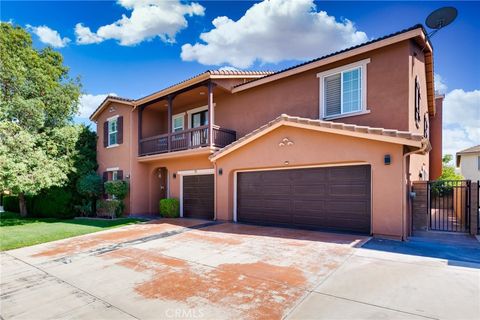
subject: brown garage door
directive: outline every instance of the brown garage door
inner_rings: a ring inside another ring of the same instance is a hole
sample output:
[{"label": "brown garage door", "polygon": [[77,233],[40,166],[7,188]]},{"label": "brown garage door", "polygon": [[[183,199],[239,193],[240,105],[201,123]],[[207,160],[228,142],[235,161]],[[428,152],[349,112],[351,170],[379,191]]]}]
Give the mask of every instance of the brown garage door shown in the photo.
[{"label": "brown garage door", "polygon": [[369,165],[330,167],[266,171],[250,172],[239,172],[237,178],[237,221],[242,222],[268,224],[276,224],[306,228],[339,230],[366,233],[370,233],[370,214],[371,210],[370,197],[370,173],[371,169]]},{"label": "brown garage door", "polygon": [[214,177],[213,174],[201,175],[183,176],[183,216],[189,218],[210,219],[214,219]]}]

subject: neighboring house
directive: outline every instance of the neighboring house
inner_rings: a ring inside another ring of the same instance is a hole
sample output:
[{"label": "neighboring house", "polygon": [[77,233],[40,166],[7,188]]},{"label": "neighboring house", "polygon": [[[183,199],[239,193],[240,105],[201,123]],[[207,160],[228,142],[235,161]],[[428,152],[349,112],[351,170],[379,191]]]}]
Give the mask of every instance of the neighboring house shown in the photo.
[{"label": "neighboring house", "polygon": [[456,154],[456,166],[460,167],[460,171],[463,177],[468,180],[476,181],[480,181],[480,145],[475,146],[461,151]]},{"label": "neighboring house", "polygon": [[208,71],[137,100],[108,97],[90,117],[97,123],[99,172],[107,179],[121,178],[130,180],[130,192],[126,200],[127,211],[132,214],[158,214],[158,203],[161,198],[174,197],[180,200],[181,216],[186,217],[338,230],[401,238],[406,238],[410,229],[410,206],[408,193],[411,182],[441,175],[441,117],[436,116],[436,110],[441,109],[442,97],[435,98],[434,89],[432,47],[421,24],[409,29],[274,73],[250,71]]}]

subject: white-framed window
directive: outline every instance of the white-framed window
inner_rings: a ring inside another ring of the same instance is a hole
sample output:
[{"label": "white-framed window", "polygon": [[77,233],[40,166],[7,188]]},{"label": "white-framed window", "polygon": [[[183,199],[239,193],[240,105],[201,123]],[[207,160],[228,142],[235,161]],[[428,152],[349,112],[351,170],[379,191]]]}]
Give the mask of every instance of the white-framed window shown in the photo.
[{"label": "white-framed window", "polygon": [[185,118],[183,112],[182,114],[179,114],[172,116],[172,131],[173,133],[181,131],[183,131],[185,127],[184,124],[184,122]]},{"label": "white-framed window", "polygon": [[118,118],[113,118],[108,121],[108,144],[109,146],[114,145],[118,143]]},{"label": "white-framed window", "polygon": [[329,119],[367,112],[366,99],[366,74],[367,76],[366,67],[370,60],[370,58],[347,65],[316,74],[320,83],[320,92],[319,96],[320,104],[320,117],[324,119]]},{"label": "white-framed window", "polygon": [[112,179],[113,181],[118,180],[118,171],[112,171]]}]

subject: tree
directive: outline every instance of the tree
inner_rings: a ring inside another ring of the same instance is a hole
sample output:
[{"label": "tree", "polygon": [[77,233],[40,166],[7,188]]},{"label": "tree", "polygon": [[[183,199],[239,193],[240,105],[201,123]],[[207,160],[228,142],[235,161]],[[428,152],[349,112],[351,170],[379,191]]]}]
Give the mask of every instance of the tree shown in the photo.
[{"label": "tree", "polygon": [[82,196],[86,198],[88,206],[92,213],[96,211],[95,204],[98,197],[102,195],[103,187],[103,179],[94,172],[91,173],[84,175],[78,179],[76,186],[77,192]]},{"label": "tree", "polygon": [[72,155],[75,153],[71,146],[76,144],[77,129],[70,123],[76,112],[81,88],[79,80],[70,78],[68,72],[68,68],[64,66],[62,55],[49,47],[39,50],[33,48],[31,37],[25,30],[9,23],[0,23],[0,190],[9,190],[18,195],[21,216],[27,215],[25,195],[36,195],[42,190],[52,187],[65,185],[72,170]]},{"label": "tree", "polygon": [[447,154],[442,158],[442,174],[439,178],[439,180],[461,180],[465,178],[461,175],[456,173],[454,165],[451,164],[453,159],[453,155]]}]

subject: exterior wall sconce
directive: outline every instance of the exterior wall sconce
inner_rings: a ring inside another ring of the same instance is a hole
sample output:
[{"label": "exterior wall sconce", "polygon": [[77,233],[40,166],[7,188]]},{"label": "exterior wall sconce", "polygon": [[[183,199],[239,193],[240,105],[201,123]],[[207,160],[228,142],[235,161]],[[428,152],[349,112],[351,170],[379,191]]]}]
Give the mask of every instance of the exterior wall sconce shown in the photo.
[{"label": "exterior wall sconce", "polygon": [[286,137],[279,143],[279,147],[287,146],[291,146],[295,143],[294,142],[290,140]]},{"label": "exterior wall sconce", "polygon": [[384,157],[384,164],[386,165],[390,165],[391,163],[391,156],[390,154],[386,154]]},{"label": "exterior wall sconce", "polygon": [[130,174],[126,174],[125,177],[126,179],[130,179]]},{"label": "exterior wall sconce", "polygon": [[175,173],[173,173],[173,179],[176,179],[177,174]]},{"label": "exterior wall sconce", "polygon": [[284,161],[284,165],[289,165],[291,163],[288,161]]},{"label": "exterior wall sconce", "polygon": [[223,173],[223,169],[221,168],[219,168],[218,173],[220,175],[224,174]]}]

